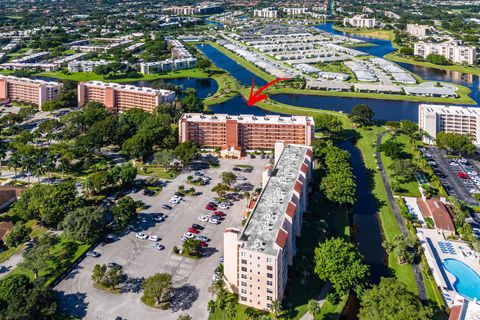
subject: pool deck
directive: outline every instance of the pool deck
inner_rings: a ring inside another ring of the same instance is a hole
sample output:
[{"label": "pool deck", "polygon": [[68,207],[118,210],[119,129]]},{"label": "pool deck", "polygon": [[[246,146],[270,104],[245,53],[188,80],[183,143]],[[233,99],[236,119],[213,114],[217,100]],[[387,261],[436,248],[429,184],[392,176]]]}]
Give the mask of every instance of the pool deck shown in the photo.
[{"label": "pool deck", "polygon": [[480,265],[478,264],[479,254],[471,250],[466,242],[449,240],[445,238],[442,234],[433,229],[417,228],[417,235],[425,254],[429,266],[436,282],[442,292],[443,297],[446,304],[451,307],[457,294],[454,290],[453,285],[455,282],[456,278],[442,267],[442,261],[450,258],[458,260],[466,264],[478,274],[480,274]]}]

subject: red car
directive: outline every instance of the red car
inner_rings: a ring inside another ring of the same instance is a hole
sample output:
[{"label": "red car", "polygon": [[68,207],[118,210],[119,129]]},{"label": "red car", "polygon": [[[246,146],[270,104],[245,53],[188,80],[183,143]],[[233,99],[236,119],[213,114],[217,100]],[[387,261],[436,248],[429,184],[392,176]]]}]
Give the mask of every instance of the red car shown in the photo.
[{"label": "red car", "polygon": [[212,211],[216,210],[217,209],[213,206],[211,205],[207,205],[206,204],[205,209]]},{"label": "red car", "polygon": [[458,172],[457,175],[460,179],[467,179],[469,178],[468,174],[467,174],[463,172]]},{"label": "red car", "polygon": [[208,247],[208,244],[207,243],[202,241],[201,243],[200,241],[200,245],[199,243],[200,247],[204,248]]},{"label": "red car", "polygon": [[197,229],[190,227],[187,231],[193,234],[199,234],[199,231]]},{"label": "red car", "polygon": [[215,210],[214,215],[223,217],[227,215],[223,212],[221,211],[216,211]]}]

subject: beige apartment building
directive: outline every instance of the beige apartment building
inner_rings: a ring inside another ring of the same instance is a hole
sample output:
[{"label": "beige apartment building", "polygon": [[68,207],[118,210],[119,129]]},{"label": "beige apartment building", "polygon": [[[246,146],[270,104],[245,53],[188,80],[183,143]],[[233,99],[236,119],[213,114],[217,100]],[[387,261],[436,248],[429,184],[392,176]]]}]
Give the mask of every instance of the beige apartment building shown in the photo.
[{"label": "beige apartment building", "polygon": [[415,43],[414,48],[414,55],[419,56],[426,58],[430,54],[437,54],[443,56],[449,60],[455,63],[463,63],[471,65],[476,63],[477,59],[477,54],[476,47],[472,46],[462,46],[459,41],[450,41],[442,43],[433,43],[419,42]]},{"label": "beige apartment building", "polygon": [[255,9],[254,12],[254,17],[267,18],[273,19],[278,17],[278,10],[277,10],[273,8],[265,8],[261,9]]},{"label": "beige apartment building", "polygon": [[429,35],[432,29],[432,27],[427,25],[409,24],[407,24],[406,29],[407,33],[417,38],[424,38]]},{"label": "beige apartment building", "polygon": [[475,144],[480,144],[480,109],[476,108],[459,106],[435,105],[427,104],[420,104],[418,113],[419,117],[418,121],[419,125],[419,128],[428,134],[424,138],[425,143],[434,144],[436,136],[439,132],[449,132],[472,136]]},{"label": "beige apartment building", "polygon": [[358,28],[374,28],[376,25],[376,19],[372,18],[368,18],[367,19],[365,15],[357,15],[351,18],[344,18],[343,23],[346,26],[350,25],[351,26]]},{"label": "beige apartment building", "polygon": [[175,101],[175,92],[167,90],[159,90],[146,87],[138,87],[130,85],[125,85],[113,83],[106,83],[98,81],[93,81],[89,82],[82,82],[78,84],[78,104],[81,108],[85,103],[93,101],[103,103],[108,110],[120,112],[133,108],[138,108],[149,112],[153,112],[157,106],[163,103],[169,103]]},{"label": "beige apartment building", "polygon": [[275,166],[268,165],[265,169],[262,182],[263,190],[256,200],[253,210],[250,214],[243,229],[227,228],[224,233],[224,280],[229,291],[238,295],[240,303],[258,309],[269,310],[273,301],[283,299],[288,276],[288,267],[292,262],[297,250],[296,243],[296,237],[301,235],[303,215],[307,207],[308,185],[311,178],[311,172],[313,153],[310,147],[288,144],[280,141],[275,144]]},{"label": "beige apartment building", "polygon": [[277,140],[281,140],[289,144],[311,145],[314,135],[315,125],[313,119],[305,116],[285,116],[271,115],[265,116],[216,114],[210,115],[195,113],[187,113],[182,115],[179,121],[179,142],[192,141],[203,148],[221,148],[221,156],[236,157],[241,157],[242,153],[250,150],[273,149]]},{"label": "beige apartment building", "polygon": [[0,101],[5,100],[24,102],[31,103],[40,107],[45,103],[49,101],[58,99],[58,95],[63,87],[63,83],[29,79],[31,78],[21,78],[10,76],[0,76]]}]

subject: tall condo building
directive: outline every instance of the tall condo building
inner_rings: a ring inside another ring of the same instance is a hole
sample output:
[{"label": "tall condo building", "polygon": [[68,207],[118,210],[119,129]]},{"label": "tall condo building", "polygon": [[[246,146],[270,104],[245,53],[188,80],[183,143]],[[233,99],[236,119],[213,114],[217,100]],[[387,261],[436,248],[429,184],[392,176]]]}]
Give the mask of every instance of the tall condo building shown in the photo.
[{"label": "tall condo building", "polygon": [[27,78],[21,78],[10,76],[0,76],[0,100],[8,100],[31,103],[40,107],[46,102],[57,99],[59,93],[63,87],[63,84],[58,82],[52,82],[39,80],[35,80]]},{"label": "tall condo building", "polygon": [[468,135],[472,136],[475,144],[480,144],[480,109],[460,106],[435,105],[427,104],[419,104],[419,128],[428,134],[424,137],[424,141],[431,144],[435,142],[436,135],[440,132],[447,132]]},{"label": "tall condo building", "polygon": [[242,230],[234,228],[227,228],[224,233],[224,280],[229,291],[238,295],[240,303],[259,309],[269,310],[273,301],[283,299],[288,276],[288,267],[292,262],[297,250],[296,245],[296,237],[301,235],[303,215],[307,207],[308,185],[311,178],[311,172],[313,152],[309,147],[294,145],[287,145],[280,141],[275,144],[275,166],[268,165],[265,169],[262,182],[263,190],[256,200],[255,205]]},{"label": "tall condo building", "polygon": [[350,25],[354,27],[361,28],[374,28],[376,25],[376,19],[372,18],[366,18],[365,15],[357,15],[351,18],[344,18],[343,22],[345,26],[346,25]]},{"label": "tall condo building", "polygon": [[463,46],[457,41],[451,41],[447,42],[439,43],[434,43],[418,42],[414,44],[414,55],[423,57],[424,58],[431,54],[435,54],[443,56],[447,59],[455,63],[475,64],[477,60],[477,56],[476,47],[472,46]]},{"label": "tall condo building", "polygon": [[410,24],[407,24],[406,29],[407,33],[417,38],[424,38],[428,35],[429,35],[432,29],[434,29],[430,26],[426,25]]},{"label": "tall condo building", "polygon": [[85,103],[93,101],[104,104],[107,109],[113,111],[124,111],[133,108],[138,108],[152,113],[158,105],[175,101],[175,92],[167,90],[160,90],[144,87],[138,87],[130,85],[125,85],[113,83],[107,83],[95,81],[89,82],[82,82],[78,84],[78,104],[81,108]]},{"label": "tall condo building", "polygon": [[283,116],[271,115],[267,116],[241,115],[236,116],[224,114],[219,114],[207,115],[196,113],[187,113],[182,115],[179,121],[179,138],[180,142],[191,141],[202,147],[211,148],[220,148],[222,156],[240,157],[243,151],[265,149],[273,149],[276,141],[281,140],[289,144],[311,145],[314,135],[314,119],[303,116]]},{"label": "tall condo building", "polygon": [[265,8],[261,9],[255,9],[254,12],[254,17],[269,18],[277,18],[278,16],[278,10],[277,10],[273,8]]}]

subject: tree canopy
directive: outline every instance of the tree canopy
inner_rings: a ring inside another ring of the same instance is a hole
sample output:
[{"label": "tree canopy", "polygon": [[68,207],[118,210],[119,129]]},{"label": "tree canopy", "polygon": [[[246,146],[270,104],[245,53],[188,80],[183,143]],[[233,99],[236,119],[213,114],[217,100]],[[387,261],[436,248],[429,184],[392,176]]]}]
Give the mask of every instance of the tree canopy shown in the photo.
[{"label": "tree canopy", "polygon": [[437,146],[449,152],[459,154],[472,154],[475,152],[476,148],[472,141],[474,140],[471,136],[454,133],[444,132],[439,132],[436,137],[436,142]]},{"label": "tree canopy", "polygon": [[93,244],[102,236],[105,227],[104,212],[103,207],[88,206],[90,207],[84,207],[78,208],[68,213],[62,222],[62,226],[66,235],[70,240],[85,243]]},{"label": "tree canopy", "polygon": [[373,124],[373,120],[374,114],[373,110],[367,105],[365,104],[359,104],[355,106],[354,106],[350,114],[349,113],[349,118],[356,124],[359,126],[367,126]]}]

